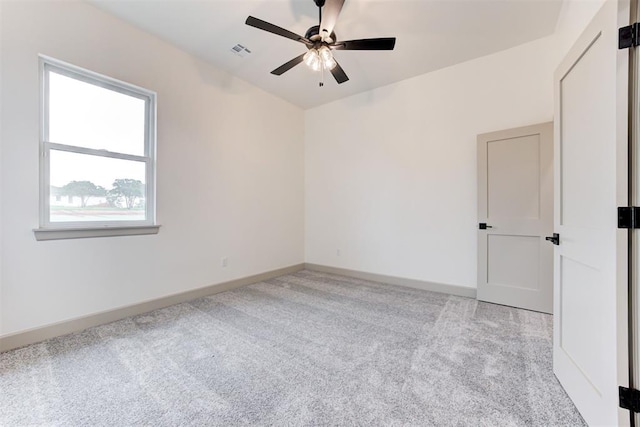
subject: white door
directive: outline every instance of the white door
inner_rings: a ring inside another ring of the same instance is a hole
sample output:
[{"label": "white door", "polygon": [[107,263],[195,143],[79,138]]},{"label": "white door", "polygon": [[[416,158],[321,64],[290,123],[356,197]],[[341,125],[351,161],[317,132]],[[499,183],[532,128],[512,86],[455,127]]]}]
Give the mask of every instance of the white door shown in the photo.
[{"label": "white door", "polygon": [[627,102],[628,52],[617,50],[617,28],[629,22],[628,2],[608,0],[562,62],[555,74],[554,196],[555,195],[554,229],[560,236],[560,243],[554,250],[554,372],[582,415],[589,425],[623,425],[629,423],[629,413],[618,408],[618,386],[628,383],[627,329],[627,232],[617,229],[616,206],[627,204]]},{"label": "white door", "polygon": [[553,250],[551,245],[545,241],[545,236],[551,236],[553,231],[553,122],[478,135],[478,216],[479,220],[478,237],[478,285],[477,296],[479,300],[549,313],[553,311]]}]

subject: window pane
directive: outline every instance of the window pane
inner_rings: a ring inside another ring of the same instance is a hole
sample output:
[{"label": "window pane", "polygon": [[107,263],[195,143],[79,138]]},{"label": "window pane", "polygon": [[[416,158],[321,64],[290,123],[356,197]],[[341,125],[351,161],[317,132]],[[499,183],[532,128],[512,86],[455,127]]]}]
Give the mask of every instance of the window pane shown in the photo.
[{"label": "window pane", "polygon": [[49,71],[49,142],[78,146],[136,155],[144,155],[145,135],[145,100],[91,84]]},{"label": "window pane", "polygon": [[145,221],[145,162],[140,162],[52,150],[50,150],[50,222],[105,221]]}]

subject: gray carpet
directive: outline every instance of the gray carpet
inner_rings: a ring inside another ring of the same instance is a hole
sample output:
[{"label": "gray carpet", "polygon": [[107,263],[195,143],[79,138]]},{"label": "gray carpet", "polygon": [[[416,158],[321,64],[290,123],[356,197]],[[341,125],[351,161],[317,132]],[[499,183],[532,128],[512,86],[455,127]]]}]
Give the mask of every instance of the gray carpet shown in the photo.
[{"label": "gray carpet", "polygon": [[0,354],[0,425],[120,426],[237,425],[335,425],[536,426],[585,425],[552,373],[552,316],[480,302],[474,300],[308,271],[301,272],[163,309],[5,353]]}]

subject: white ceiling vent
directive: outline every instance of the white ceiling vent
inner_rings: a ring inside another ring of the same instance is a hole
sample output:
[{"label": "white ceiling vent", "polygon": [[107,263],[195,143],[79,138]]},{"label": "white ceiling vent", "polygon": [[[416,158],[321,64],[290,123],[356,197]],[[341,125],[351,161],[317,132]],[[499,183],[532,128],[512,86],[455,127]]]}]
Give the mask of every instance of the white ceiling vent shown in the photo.
[{"label": "white ceiling vent", "polygon": [[244,46],[240,44],[236,44],[235,46],[231,48],[231,51],[237,55],[241,57],[244,57],[252,52],[249,49]]}]

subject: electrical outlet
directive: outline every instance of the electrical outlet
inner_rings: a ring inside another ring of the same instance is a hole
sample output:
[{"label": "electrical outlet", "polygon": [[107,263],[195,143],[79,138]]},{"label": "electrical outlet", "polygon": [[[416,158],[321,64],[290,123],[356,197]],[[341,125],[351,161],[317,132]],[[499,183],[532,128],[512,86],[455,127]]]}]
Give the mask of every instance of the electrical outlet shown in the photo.
[{"label": "electrical outlet", "polygon": [[227,257],[223,257],[221,260],[221,266],[223,267],[227,267],[228,265],[228,259]]}]

